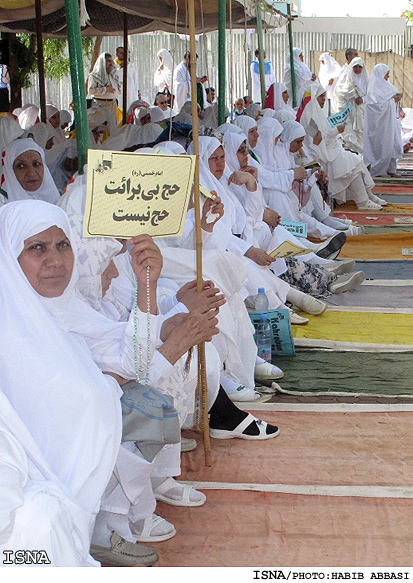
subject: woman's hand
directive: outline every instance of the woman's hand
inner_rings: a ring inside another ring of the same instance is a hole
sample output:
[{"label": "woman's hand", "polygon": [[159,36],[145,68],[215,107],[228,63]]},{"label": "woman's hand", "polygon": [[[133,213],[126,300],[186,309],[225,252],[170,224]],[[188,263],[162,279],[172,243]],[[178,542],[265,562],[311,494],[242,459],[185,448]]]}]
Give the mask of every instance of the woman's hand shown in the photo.
[{"label": "woman's hand", "polygon": [[251,173],[239,170],[232,173],[228,181],[228,185],[232,183],[236,185],[245,185],[249,191],[255,191],[257,188],[257,181]]},{"label": "woman's hand", "polygon": [[249,258],[256,263],[261,266],[269,267],[271,263],[276,260],[261,249],[254,247],[250,247],[244,255],[244,256]]},{"label": "woman's hand", "polygon": [[249,173],[253,176],[256,181],[258,181],[258,170],[256,167],[250,166],[246,166],[243,170],[244,172],[248,172]]},{"label": "woman's hand", "polygon": [[304,167],[300,166],[293,168],[294,176],[294,180],[303,180],[307,178],[307,172]]},{"label": "woman's hand", "polygon": [[[221,219],[224,214],[224,208],[223,204],[217,195],[214,200],[208,198],[204,203],[202,210],[201,221],[201,229],[207,232],[212,232],[217,221]],[[208,222],[208,218],[212,215],[217,215],[212,222]],[[213,190],[212,194],[216,194]]]},{"label": "woman's hand", "polygon": [[321,142],[323,138],[320,130],[319,129],[313,139],[313,141],[314,145],[318,146]]},{"label": "woman's hand", "polygon": [[202,291],[198,292],[197,289],[197,281],[195,280],[184,285],[176,294],[178,301],[184,304],[190,312],[199,309],[204,312],[206,312],[212,309],[218,309],[226,302],[225,297],[218,288],[215,287],[212,281],[204,281]]},{"label": "woman's hand", "polygon": [[150,283],[156,285],[162,269],[163,263],[162,253],[149,235],[144,234],[135,237],[129,240],[129,244],[133,246],[130,252],[132,267],[138,281],[138,285],[146,289],[146,268],[150,266]]},{"label": "woman's hand", "polygon": [[276,212],[268,208],[264,210],[263,215],[263,221],[271,227],[274,228],[278,226],[280,222],[281,218]]},{"label": "woman's hand", "polygon": [[342,124],[337,126],[337,130],[339,134],[342,134],[345,130],[345,126],[346,124],[344,123]]},{"label": "woman's hand", "polygon": [[394,99],[397,104],[398,103],[400,102],[402,98],[402,94],[398,93],[394,96]]},{"label": "woman's hand", "polygon": [[361,97],[357,97],[355,100],[355,104],[358,105],[362,105],[363,103],[363,98]]}]

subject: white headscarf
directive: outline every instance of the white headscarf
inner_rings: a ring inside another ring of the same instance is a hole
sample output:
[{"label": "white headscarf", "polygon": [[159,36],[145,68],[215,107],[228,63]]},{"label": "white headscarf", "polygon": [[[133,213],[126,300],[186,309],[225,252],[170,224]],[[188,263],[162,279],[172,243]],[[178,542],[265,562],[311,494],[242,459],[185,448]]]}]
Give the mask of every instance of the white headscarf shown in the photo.
[{"label": "white headscarf", "polygon": [[162,70],[161,67],[161,63],[157,68],[154,75],[154,84],[157,88],[159,92],[165,91],[166,86],[172,95],[173,93],[173,71],[176,67],[172,57],[168,50],[163,48],[158,51],[157,56],[162,58]]},{"label": "white headscarf", "polygon": [[[48,168],[45,161],[44,150],[31,139],[19,139],[8,145],[5,150],[4,163],[4,182],[2,187],[8,196],[8,202],[27,199],[37,199],[56,204],[60,197],[59,193]],[[13,168],[14,161],[20,154],[32,150],[38,152],[41,156],[44,168],[44,175],[42,185],[35,191],[28,191],[23,188],[18,181]]]},{"label": "white headscarf", "polygon": [[[305,63],[301,61],[300,57],[303,53],[302,48],[293,47],[293,55],[294,71],[296,75],[298,75],[304,79],[311,79],[312,75],[311,71]],[[285,71],[290,71],[291,64],[290,61],[290,54],[287,54],[285,58]]]},{"label": "white headscarf", "polygon": [[180,144],[178,142],[171,140],[173,141],[168,141],[160,142],[156,144],[156,148],[160,148],[164,147],[166,148],[174,154],[177,155],[186,154],[185,148]]},{"label": "white headscarf", "polygon": [[252,103],[246,108],[245,113],[248,116],[252,118],[257,121],[260,116],[261,112],[261,107],[260,105],[256,103]]},{"label": "white headscarf", "polygon": [[10,115],[0,116],[0,155],[7,145],[24,134],[24,130],[20,126],[18,122]]},{"label": "white headscarf", "polygon": [[65,141],[65,137],[60,125],[55,129],[50,122],[50,118],[60,112],[58,108],[50,104],[46,105],[46,114],[47,122],[53,130],[54,134],[54,146]]},{"label": "white headscarf", "polygon": [[319,74],[319,81],[326,91],[329,86],[330,79],[337,80],[341,73],[341,67],[337,61],[332,57],[330,53],[326,52],[320,55],[319,59],[320,63]]},{"label": "white headscarf", "polygon": [[243,134],[243,130],[239,127],[233,123],[225,123],[218,126],[217,131],[221,133],[223,135],[227,132],[239,133]]},{"label": "white headscarf", "polygon": [[398,93],[398,90],[391,84],[389,80],[384,79],[385,75],[391,70],[386,64],[378,64],[373,67],[369,83],[366,100],[366,104],[378,104],[391,99]]},{"label": "white headscarf", "polygon": [[108,75],[106,68],[106,52],[102,52],[99,56],[97,60],[92,71],[89,76],[89,78],[93,78],[99,87],[103,87],[112,86],[116,90],[118,90],[118,82],[116,74],[117,69],[115,65],[114,65]]},{"label": "white headscarf", "polygon": [[275,112],[274,118],[278,121],[283,125],[284,124],[288,121],[295,121],[296,119],[296,113],[294,110],[282,109],[280,110]]},{"label": "white headscarf", "polygon": [[278,168],[283,169],[290,169],[296,166],[293,153],[290,150],[291,141],[301,138],[306,136],[303,126],[299,122],[293,121],[289,121],[284,124],[280,139],[275,148],[275,152]]},{"label": "white headscarf", "polygon": [[38,107],[34,106],[29,106],[22,111],[18,116],[18,121],[22,129],[27,129],[33,126],[37,122],[39,122],[39,117],[40,111]]},{"label": "white headscarf", "polygon": [[[234,124],[241,129],[246,137],[248,138],[248,134],[250,130],[257,126],[257,121],[251,117],[245,115],[243,116],[239,116],[234,120]],[[248,148],[249,148],[249,144],[247,143]]]},{"label": "white headscarf", "polygon": [[159,106],[152,106],[149,108],[149,112],[151,116],[151,122],[153,123],[157,123],[162,122],[165,118],[165,113],[169,113],[168,112],[164,112]]},{"label": "white headscarf", "polygon": [[[85,206],[87,186],[87,171],[82,175],[78,175],[61,198],[58,205],[66,212],[71,226],[74,243],[76,247],[78,260],[77,266],[79,278],[76,285],[76,290],[79,296],[86,300],[89,305],[99,312],[105,313],[102,307],[102,287],[101,276],[111,261],[122,249],[122,244],[114,238],[92,237],[83,237],[83,221]],[[117,303],[109,288],[107,294],[111,295],[111,302]],[[119,303],[119,312],[121,312],[121,307]]]},{"label": "white headscarf", "polygon": [[225,159],[226,165],[231,172],[234,172],[240,169],[240,165],[237,156],[237,151],[244,142],[247,146],[247,139],[245,135],[231,132],[226,132],[223,138],[223,144],[225,152]]},{"label": "white headscarf", "polygon": [[69,111],[62,109],[64,110],[60,110],[60,118],[61,126],[66,125],[71,123],[72,119],[72,117]]},{"label": "white headscarf", "polygon": [[44,150],[45,150],[47,142],[52,138],[56,137],[55,136],[54,128],[50,124],[46,124],[41,122],[28,129],[28,135],[32,134],[34,142]]},{"label": "white headscarf", "polygon": [[275,140],[278,136],[280,136],[283,130],[283,126],[275,119],[269,118],[264,118],[258,122],[258,128],[259,136],[257,145],[254,149],[254,153],[256,153],[262,163],[266,168],[271,169],[276,168],[276,160],[274,156]]},{"label": "white headscarf", "polygon": [[105,376],[93,361],[89,350],[77,333],[82,326],[98,338],[109,332],[109,326],[99,325],[100,315],[75,297],[74,290],[77,281],[76,252],[74,248],[75,266],[68,286],[60,297],[48,298],[39,295],[30,284],[18,262],[18,258],[24,247],[24,241],[54,226],[61,228],[68,238],[72,240],[69,222],[64,212],[59,207],[40,201],[26,200],[8,204],[0,209],[0,267],[2,274],[2,284],[0,288],[0,301],[2,313],[0,364],[3,391],[27,427],[52,471],[63,483],[90,517],[97,511],[118,454],[121,435],[121,415],[119,403],[119,389],[112,379]]},{"label": "white headscarf", "polygon": [[127,124],[117,129],[103,144],[103,149],[118,151],[122,151],[136,144],[140,143],[140,135],[144,126],[140,126],[132,124]]},{"label": "white headscarf", "polygon": [[[351,98],[349,95],[356,90],[359,97],[363,97],[366,95],[369,81],[367,72],[363,58],[355,57],[350,63],[347,68],[343,70],[339,78],[338,78],[334,93],[338,108],[342,109]],[[355,75],[353,67],[357,65],[361,66],[363,70],[359,75]]]}]

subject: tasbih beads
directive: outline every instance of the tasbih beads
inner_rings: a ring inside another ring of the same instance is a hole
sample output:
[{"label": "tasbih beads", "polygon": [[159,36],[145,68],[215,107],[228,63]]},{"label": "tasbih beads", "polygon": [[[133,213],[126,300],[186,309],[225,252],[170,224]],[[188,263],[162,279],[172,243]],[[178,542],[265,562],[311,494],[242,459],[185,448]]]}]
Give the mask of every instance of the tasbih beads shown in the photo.
[{"label": "tasbih beads", "polygon": [[[138,334],[138,284],[136,284],[134,306],[134,334],[133,338],[134,350],[135,376],[137,382],[145,385],[149,385],[150,365],[150,356],[151,352],[150,339],[150,266],[147,266],[146,271],[146,282],[147,304],[146,308],[147,314],[147,351],[146,374],[146,378],[143,380],[140,379],[140,375],[144,370],[142,351],[142,343],[139,339]],[[139,351],[137,350],[139,345]],[[138,356],[138,351],[139,353],[139,359]]]}]

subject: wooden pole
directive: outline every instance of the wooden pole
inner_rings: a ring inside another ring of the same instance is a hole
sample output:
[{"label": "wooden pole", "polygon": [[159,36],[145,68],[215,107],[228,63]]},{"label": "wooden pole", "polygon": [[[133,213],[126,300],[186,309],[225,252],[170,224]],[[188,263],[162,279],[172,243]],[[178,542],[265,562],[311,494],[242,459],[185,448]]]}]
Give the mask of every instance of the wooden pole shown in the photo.
[{"label": "wooden pole", "polygon": [[[202,236],[200,210],[199,183],[199,145],[197,91],[196,82],[196,66],[197,62],[196,55],[195,28],[195,13],[194,0],[188,0],[188,17],[190,40],[190,64],[191,86],[192,122],[193,148],[196,159],[194,185],[194,193],[196,233],[196,251],[197,273],[197,287],[198,291],[202,291],[203,287],[202,268]],[[211,466],[211,449],[209,431],[207,396],[206,363],[205,348],[205,343],[198,344],[198,352],[199,368],[201,379],[201,388],[202,410],[203,432],[205,456],[205,465]]]},{"label": "wooden pole", "polygon": [[123,49],[124,53],[123,64],[123,102],[122,106],[123,110],[122,115],[122,123],[126,125],[127,107],[127,101],[128,81],[127,77],[128,71],[128,14],[124,12],[123,17]]},{"label": "wooden pole", "polygon": [[287,6],[288,24],[289,47],[290,61],[291,87],[292,87],[292,105],[294,109],[297,106],[296,89],[296,83],[294,63],[293,43],[292,24],[291,10],[291,6],[288,2]]},{"label": "wooden pole", "polygon": [[218,0],[218,78],[218,121],[219,125],[225,123],[225,54],[226,50],[225,43],[226,13],[226,0]]},{"label": "wooden pole", "polygon": [[264,59],[263,52],[264,54],[263,43],[263,38],[262,19],[260,3],[260,0],[255,0],[256,9],[257,29],[258,42],[259,58],[260,80],[261,98],[262,108],[264,108],[266,99],[265,80]]},{"label": "wooden pole", "polygon": [[36,29],[37,43],[37,54],[39,78],[40,111],[40,118],[42,122],[46,123],[46,98],[45,85],[44,62],[43,48],[42,25],[41,0],[35,0]]}]

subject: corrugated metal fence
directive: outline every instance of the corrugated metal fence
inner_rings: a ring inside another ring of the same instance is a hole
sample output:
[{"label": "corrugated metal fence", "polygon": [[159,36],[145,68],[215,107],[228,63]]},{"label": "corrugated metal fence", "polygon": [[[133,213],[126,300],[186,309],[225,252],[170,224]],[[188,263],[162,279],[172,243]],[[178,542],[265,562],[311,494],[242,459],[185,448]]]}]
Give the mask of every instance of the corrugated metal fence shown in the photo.
[{"label": "corrugated metal fence", "polygon": [[[293,45],[301,47],[304,53],[306,62],[311,65],[311,51],[324,51],[344,49],[354,47],[362,51],[376,52],[391,51],[400,55],[412,56],[413,32],[412,27],[407,27],[405,35],[376,35],[293,32]],[[158,32],[129,36],[130,60],[137,70],[142,97],[153,103],[155,91],[152,78],[158,62],[156,55],[159,49],[166,48],[175,56],[175,62],[180,63],[185,51],[189,50],[189,37]],[[226,34],[226,99],[228,107],[236,97],[247,94],[249,67],[255,49],[258,45],[256,31],[235,30]],[[217,87],[218,79],[218,32],[213,32],[197,37],[198,71],[200,75],[208,74],[211,86]],[[267,57],[272,61],[276,79],[282,80],[285,60],[288,50],[288,36],[285,31],[264,30],[264,45]],[[54,103],[57,107],[67,109],[72,99],[70,80],[66,78],[59,83],[46,80],[46,90],[47,102]],[[122,45],[122,37],[104,37],[101,50],[115,55],[116,47]],[[39,102],[36,79],[33,75],[33,86],[23,92],[23,104]]]}]

